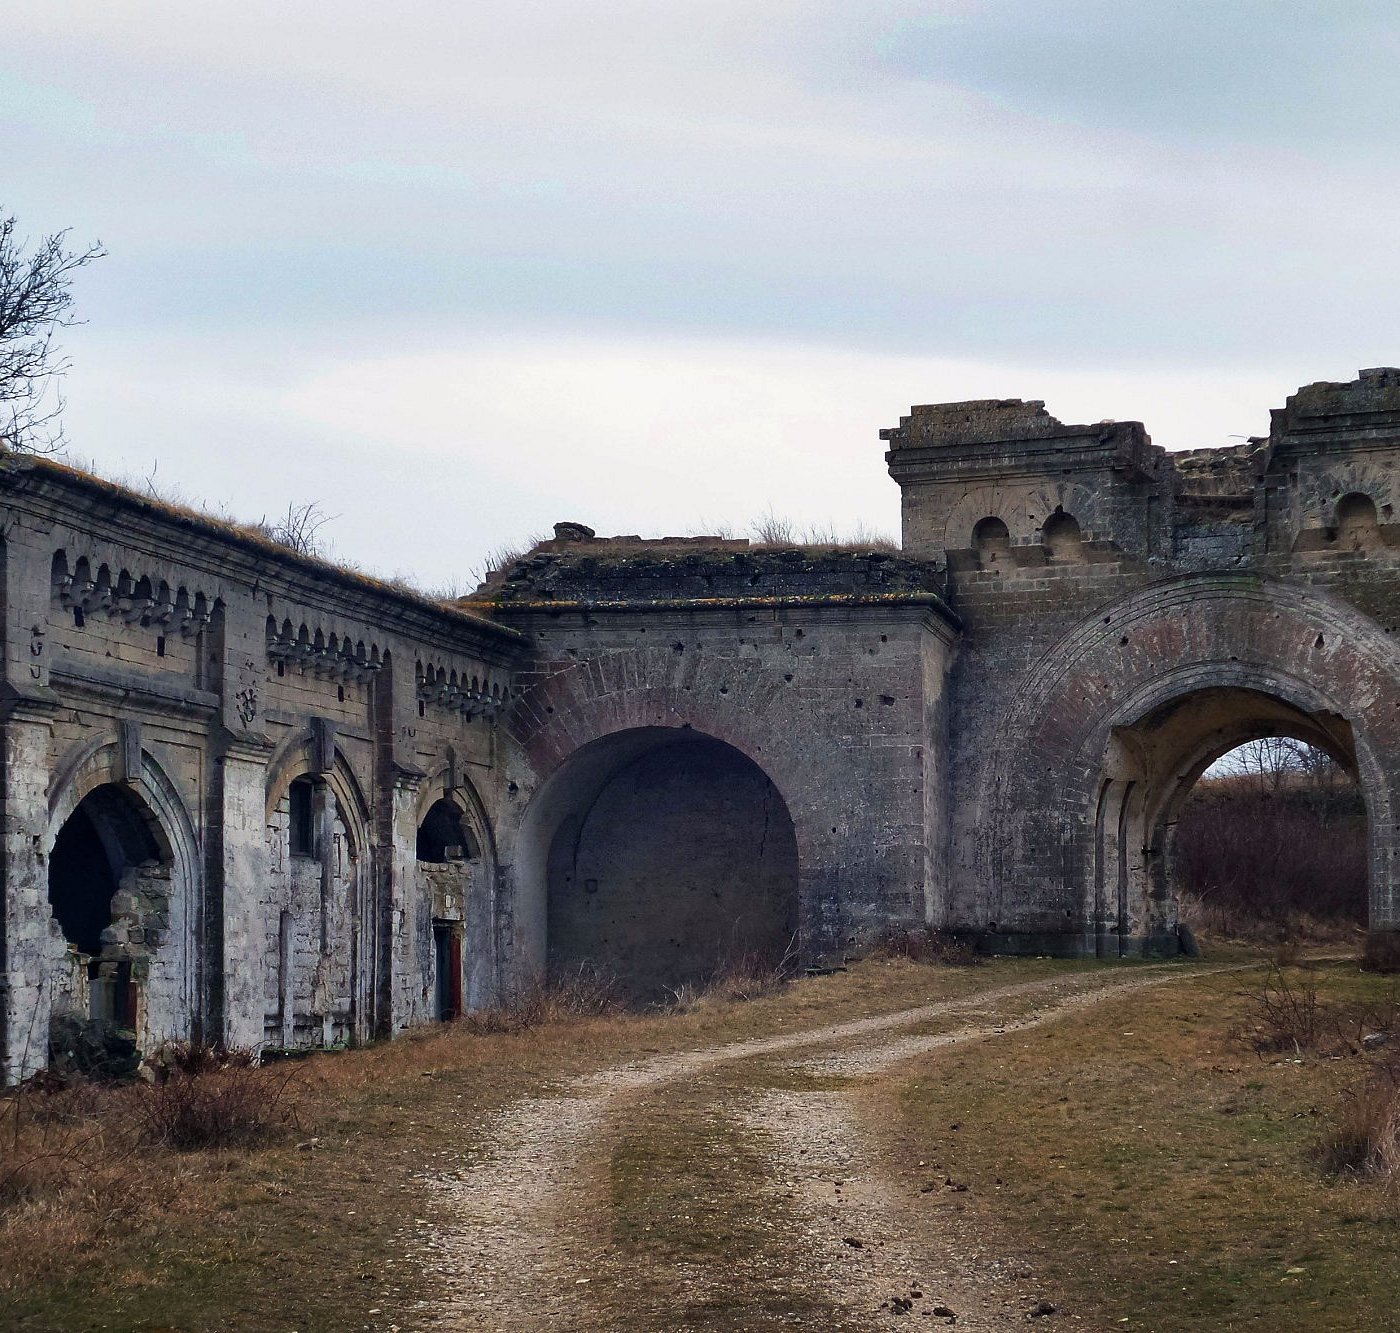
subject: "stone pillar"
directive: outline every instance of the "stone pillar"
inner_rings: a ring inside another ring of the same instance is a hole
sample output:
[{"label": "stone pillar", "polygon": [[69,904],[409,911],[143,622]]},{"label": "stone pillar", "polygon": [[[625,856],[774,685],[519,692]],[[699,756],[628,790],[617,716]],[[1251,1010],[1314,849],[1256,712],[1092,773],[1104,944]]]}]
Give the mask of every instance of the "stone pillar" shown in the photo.
[{"label": "stone pillar", "polygon": [[47,875],[48,789],[50,772],[51,709],[47,701],[13,700],[4,708],[1,782],[3,786],[3,911],[0,915],[0,1082],[9,1083],[23,1079],[47,1064],[48,1032],[54,977]]},{"label": "stone pillar", "polygon": [[[378,946],[376,952],[377,1010],[376,1035],[389,1036],[415,1021],[421,1006],[421,991],[426,978],[431,936],[424,942],[418,938],[416,847],[416,797],[425,774],[417,764],[417,728],[416,685],[410,652],[388,653],[374,683],[373,714],[376,744],[375,877]],[[420,994],[420,1004],[414,1004],[414,987]]]},{"label": "stone pillar", "polygon": [[213,736],[214,768],[210,790],[205,939],[208,1020],[203,1030],[234,1048],[257,1048],[264,1040],[267,867],[265,795],[267,764],[275,747],[263,730],[263,687],[266,670],[266,640],[263,610],[251,593],[246,597],[231,596],[221,607],[212,628],[213,687],[222,701]]},{"label": "stone pillar", "polygon": [[216,815],[211,824],[209,939],[211,971],[217,975],[212,1008],[219,1017],[219,1026],[210,1023],[210,1034],[221,1031],[223,1041],[231,1048],[253,1049],[263,1043],[266,923],[264,902],[268,889],[265,802],[266,770],[272,747],[267,741],[228,737],[216,764]]},{"label": "stone pillar", "polygon": [[424,1021],[422,993],[428,979],[432,947],[430,911],[424,911],[420,902],[416,854],[417,824],[417,799],[422,777],[415,771],[393,773],[388,792],[391,809],[387,839],[384,848],[386,872],[383,888],[386,907],[384,960],[387,965],[385,1027],[391,1035],[416,1022]]},{"label": "stone pillar", "polygon": [[0,690],[0,810],[0,850],[3,854],[3,908],[0,912],[0,1081],[17,1081],[47,1064],[48,1023],[51,1004],[53,946],[50,939],[47,873],[51,724],[56,702],[49,688],[48,634],[51,609],[51,541],[47,532],[32,530],[15,518],[0,541],[0,604],[3,608],[3,686]]}]

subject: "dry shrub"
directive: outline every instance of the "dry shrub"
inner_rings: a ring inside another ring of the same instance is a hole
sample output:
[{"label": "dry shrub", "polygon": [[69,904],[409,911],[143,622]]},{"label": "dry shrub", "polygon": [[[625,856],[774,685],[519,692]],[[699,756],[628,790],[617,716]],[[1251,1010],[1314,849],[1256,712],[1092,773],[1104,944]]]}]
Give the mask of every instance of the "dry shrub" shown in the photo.
[{"label": "dry shrub", "polygon": [[923,964],[953,966],[980,966],[986,960],[967,942],[927,925],[887,927],[876,939],[870,951],[872,956],[885,959],[900,958]]},{"label": "dry shrub", "polygon": [[159,1083],[176,1075],[191,1076],[212,1073],[232,1066],[248,1067],[258,1063],[255,1054],[251,1051],[237,1048],[229,1049],[220,1044],[189,1040],[191,1041],[169,1041],[160,1046],[147,1062]]},{"label": "dry shrub", "polygon": [[259,1067],[246,1060],[195,1073],[175,1072],[148,1090],[135,1107],[140,1141],[150,1144],[160,1144],[179,1151],[214,1150],[255,1147],[275,1141],[297,1125],[296,1107],[289,1093],[295,1069],[276,1071]]},{"label": "dry shrub", "polygon": [[748,1002],[782,990],[790,982],[797,968],[796,940],[794,936],[781,956],[775,960],[771,955],[757,952],[744,952],[722,962],[708,980],[684,983],[668,989],[668,997],[659,1008],[673,1013],[691,1013],[711,1005]]},{"label": "dry shrub", "polygon": [[[1253,1015],[1244,1035],[1260,1054],[1289,1051],[1298,1056],[1307,1053],[1328,1056],[1361,1055],[1368,1047],[1368,1040],[1378,1037],[1383,1043],[1400,1036],[1400,991],[1375,1001],[1335,1001],[1328,1003],[1320,1000],[1316,982],[1300,969],[1291,969],[1276,962],[1270,965],[1257,990],[1251,996]],[[1290,972],[1302,973],[1291,977]]]},{"label": "dry shrub", "polygon": [[1373,1066],[1364,1082],[1344,1094],[1340,1117],[1321,1142],[1320,1154],[1324,1169],[1335,1175],[1350,1175],[1367,1178],[1381,1184],[1393,1202],[1400,1205],[1400,1055],[1393,1055]]},{"label": "dry shrub", "polygon": [[1310,978],[1291,980],[1282,966],[1271,964],[1259,988],[1251,997],[1254,1009],[1253,1045],[1260,1053],[1290,1050],[1296,1054],[1318,1050],[1329,1029],[1324,1009],[1319,1002],[1317,985]]},{"label": "dry shrub", "polygon": [[563,1023],[606,1016],[619,1012],[622,1007],[615,980],[590,968],[580,968],[578,972],[551,979],[537,978],[521,988],[507,1003],[466,1013],[458,1022],[468,1031],[477,1035],[516,1033],[548,1024]]},{"label": "dry shrub", "polygon": [[1173,840],[1173,868],[1182,891],[1184,915],[1198,932],[1236,938],[1275,939],[1290,935],[1327,939],[1365,919],[1367,907],[1367,849],[1364,811],[1354,788],[1261,791],[1225,782],[1202,784],[1179,818]]}]

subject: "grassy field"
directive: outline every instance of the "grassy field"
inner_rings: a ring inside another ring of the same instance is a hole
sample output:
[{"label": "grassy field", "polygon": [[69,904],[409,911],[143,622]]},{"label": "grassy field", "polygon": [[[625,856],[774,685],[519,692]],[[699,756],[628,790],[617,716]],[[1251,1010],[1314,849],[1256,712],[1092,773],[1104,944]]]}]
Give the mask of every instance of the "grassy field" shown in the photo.
[{"label": "grassy field", "polygon": [[[1400,1211],[1377,1184],[1325,1174],[1319,1149],[1377,1055],[1255,1050],[1262,972],[1203,977],[1109,1001],[1077,1017],[1003,1040],[960,1047],[921,1071],[869,1089],[871,1124],[886,1124],[891,1169],[909,1178],[951,1178],[969,1188],[955,1197],[937,1189],[923,1196],[930,1228],[946,1224],[955,1205],[1023,1251],[1065,1295],[1068,1308],[1108,1325],[1157,1330],[1209,1327],[1344,1330],[1399,1328]],[[1395,982],[1359,973],[1354,964],[1332,964],[1310,972],[1289,971],[1294,990],[1313,985],[1322,1006],[1393,1000]]]},{"label": "grassy field", "polygon": [[478,1035],[461,1025],[299,1063],[291,1091],[299,1120],[280,1144],[254,1150],[185,1153],[120,1147],[125,1093],[97,1096],[87,1129],[106,1130],[113,1146],[63,1189],[38,1194],[0,1209],[0,1326],[38,1330],[143,1329],[295,1329],[310,1333],[354,1327],[420,1327],[437,1294],[431,1279],[413,1259],[412,1234],[435,1217],[436,1200],[419,1181],[425,1168],[470,1156],[492,1114],[516,1098],[532,1096],[620,1060],[811,1027],[839,1019],[886,1012],[1036,975],[1036,963],[1006,962],[979,969],[936,969],[902,963],[865,965],[849,973],[813,978],[751,1002],[709,1002],[686,1014],[565,1019],[523,1031]]},{"label": "grassy field", "polygon": [[[1370,1182],[1329,1177],[1317,1152],[1352,1088],[1386,1052],[1335,1054],[1254,1049],[1261,971],[1204,976],[1184,966],[1168,984],[1121,995],[1045,1026],[962,1044],[852,1081],[889,1178],[914,1200],[931,1236],[953,1223],[981,1228],[1007,1250],[1025,1253],[1066,1310],[1091,1327],[1400,1329],[1391,1295],[1400,1258],[1400,1218],[1393,1198]],[[227,1152],[117,1151],[124,1093],[93,1103],[89,1123],[110,1128],[113,1151],[61,1190],[12,1202],[0,1212],[0,1326],[28,1329],[413,1329],[430,1325],[440,1293],[414,1242],[421,1228],[444,1224],[423,1174],[469,1161],[495,1113],[516,1099],[558,1091],[574,1076],[646,1056],[801,1030],[1044,977],[1069,975],[1092,965],[1003,960],[982,968],[924,967],[899,959],[805,981],[751,1002],[708,1002],[685,1014],[564,1019],[522,1031],[477,1034],[460,1025],[356,1052],[315,1057],[297,1065],[292,1093],[299,1120],[277,1144]],[[820,1324],[826,1307],[806,1284],[783,1197],[761,1187],[767,1144],[730,1111],[755,1092],[806,1078],[782,1057],[734,1062],[637,1101],[616,1129],[596,1186],[612,1282],[608,1328],[667,1328],[678,1283],[688,1288],[687,1325],[733,1330],[764,1326],[768,1311]],[[1296,986],[1315,985],[1320,1007],[1385,1000],[1395,984],[1340,964],[1290,974]],[[948,1178],[968,1187],[958,1192],[923,1187]]]}]

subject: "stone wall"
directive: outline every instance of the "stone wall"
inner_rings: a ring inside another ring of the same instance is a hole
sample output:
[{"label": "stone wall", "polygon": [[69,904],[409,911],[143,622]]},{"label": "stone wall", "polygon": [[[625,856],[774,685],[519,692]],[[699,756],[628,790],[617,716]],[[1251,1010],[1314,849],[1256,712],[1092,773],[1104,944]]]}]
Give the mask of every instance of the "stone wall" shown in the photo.
[{"label": "stone wall", "polygon": [[[247,1047],[365,1041],[467,1006],[492,1005],[550,972],[591,966],[646,994],[710,976],[743,951],[836,960],[889,927],[925,922],[970,933],[989,948],[1113,954],[1175,947],[1174,901],[1163,854],[1184,791],[1214,756],[1252,734],[1294,734],[1333,753],[1358,776],[1370,816],[1372,936],[1400,930],[1395,804],[1400,786],[1400,371],[1371,370],[1352,383],[1307,385],[1273,414],[1269,436],[1226,448],[1167,455],[1138,423],[1060,424],[1037,402],[1006,400],[916,407],[883,437],[903,501],[903,549],[775,548],[722,538],[602,539],[575,523],[494,574],[472,599],[444,605],[290,552],[249,531],[161,504],[44,460],[0,457],[4,681],[0,720],[0,1056],[11,1080],[43,1064],[51,1013],[107,1005],[146,1047],[188,1035]],[[82,945],[66,934],[53,893],[91,896],[82,857],[104,858]],[[60,831],[92,816],[97,830],[82,856],[52,856]]]},{"label": "stone wall", "polygon": [[[1060,424],[1038,403],[998,401],[916,408],[886,438],[890,471],[904,491],[904,544],[946,567],[945,597],[965,626],[951,691],[952,893],[946,920],[998,947],[1111,952],[1171,946],[1171,898],[1162,871],[1163,846],[1185,776],[1158,769],[1196,765],[1189,778],[1236,739],[1279,729],[1331,748],[1361,780],[1371,818],[1373,931],[1398,925],[1390,813],[1397,763],[1394,728],[1400,658],[1390,637],[1400,620],[1395,493],[1400,480],[1400,372],[1366,370],[1355,383],[1308,385],[1273,414],[1271,434],[1239,446],[1169,455],[1151,446],[1138,423]],[[1147,761],[1160,720],[1202,691],[1228,699],[1177,741],[1181,752]]]},{"label": "stone wall", "polygon": [[[43,1063],[53,1004],[74,1006],[118,964],[130,962],[120,1014],[148,1049],[166,1038],[193,1036],[247,1046],[363,1040],[425,1019],[434,985],[431,928],[415,857],[416,828],[429,803],[446,795],[482,812],[499,797],[496,725],[522,645],[518,635],[459,608],[439,605],[286,551],[247,532],[147,500],[42,459],[0,459],[4,541],[4,903],[0,989],[5,1072],[11,1079]],[[120,894],[84,885],[110,920],[111,949],[77,958],[52,919],[48,862],[58,833],[92,794],[115,793],[150,832],[149,865],[117,836],[103,842]],[[475,908],[472,968],[478,994],[491,994],[500,965],[494,942],[494,882],[484,882]],[[303,856],[288,846],[288,791],[297,779],[315,786],[320,838]],[[164,886],[166,927],[136,917],[131,875]]]}]

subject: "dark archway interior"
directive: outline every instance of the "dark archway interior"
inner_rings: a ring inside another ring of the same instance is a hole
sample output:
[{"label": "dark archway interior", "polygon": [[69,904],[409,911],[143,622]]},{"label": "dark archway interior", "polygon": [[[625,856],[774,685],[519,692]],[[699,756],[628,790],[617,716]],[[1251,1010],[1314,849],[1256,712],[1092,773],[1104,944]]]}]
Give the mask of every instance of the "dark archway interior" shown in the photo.
[{"label": "dark archway interior", "polygon": [[431,806],[418,830],[417,839],[417,861],[440,864],[463,859],[473,859],[478,855],[476,846],[457,806],[447,799],[440,799]]},{"label": "dark archway interior", "polygon": [[739,751],[713,738],[659,730],[657,741],[641,751],[625,749],[610,769],[583,763],[575,791],[569,793],[550,842],[547,869],[548,968],[556,979],[591,968],[613,979],[632,1002],[655,1001],[681,985],[705,985],[729,968],[778,962],[790,947],[797,927],[798,863],[796,835],[784,801],[762,770]]},{"label": "dark archway interior", "polygon": [[66,939],[83,953],[97,955],[102,951],[101,932],[113,922],[111,906],[122,873],[129,867],[160,858],[160,848],[142,816],[128,796],[118,788],[110,785],[97,788],[82,800],[58,832],[49,861],[49,898],[54,917],[58,920]]}]

